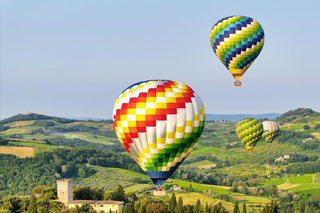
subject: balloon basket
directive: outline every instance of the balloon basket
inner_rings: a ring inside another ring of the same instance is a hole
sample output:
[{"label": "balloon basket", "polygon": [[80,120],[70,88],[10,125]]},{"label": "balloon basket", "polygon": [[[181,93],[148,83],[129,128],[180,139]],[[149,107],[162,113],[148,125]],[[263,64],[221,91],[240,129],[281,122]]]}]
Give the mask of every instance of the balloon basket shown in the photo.
[{"label": "balloon basket", "polygon": [[269,149],[271,146],[269,142],[269,144]]},{"label": "balloon basket", "polygon": [[241,86],[241,82],[238,80],[237,79],[234,83],[234,86]]},{"label": "balloon basket", "polygon": [[249,150],[248,154],[252,154],[251,150],[250,152]]}]

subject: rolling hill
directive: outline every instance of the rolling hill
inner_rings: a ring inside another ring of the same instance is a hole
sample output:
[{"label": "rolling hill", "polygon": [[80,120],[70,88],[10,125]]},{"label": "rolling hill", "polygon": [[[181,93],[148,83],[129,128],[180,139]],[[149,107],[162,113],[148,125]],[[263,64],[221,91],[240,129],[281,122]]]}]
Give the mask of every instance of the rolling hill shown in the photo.
[{"label": "rolling hill", "polygon": [[[275,197],[280,203],[283,196],[292,197],[296,193],[318,195],[320,186],[318,171],[320,164],[319,156],[320,150],[320,129],[315,128],[320,124],[320,114],[312,110],[299,108],[280,115],[277,119],[281,126],[281,132],[269,148],[266,142],[262,138],[253,150],[250,156],[239,140],[235,132],[236,122],[219,122],[207,121],[201,138],[196,147],[167,182],[165,187],[169,188],[175,184],[181,186],[188,202],[195,203],[188,194],[200,193],[214,203],[221,200],[232,209],[233,205],[231,201],[236,201],[249,204],[252,210],[259,212],[260,205],[267,203],[270,197]],[[88,159],[76,158],[78,162],[77,167],[87,170],[86,175],[79,177],[78,171],[69,177],[62,172],[62,167],[71,165],[68,161],[55,152],[60,149],[77,150],[107,150],[123,155],[124,150],[114,133],[112,122],[108,120],[100,121],[68,119],[36,114],[22,115],[20,114],[0,121],[0,137],[4,138],[9,141],[10,153],[18,156],[19,150],[14,151],[14,147],[33,147],[29,156],[46,156],[59,166],[51,169],[50,184],[54,184],[54,180],[62,177],[74,178],[77,186],[106,187],[107,190],[111,190],[118,184],[123,184],[126,191],[140,194],[154,188],[147,176],[113,164],[102,165],[103,161],[98,161],[102,164],[93,164],[95,157],[91,155]],[[17,181],[16,191],[20,188],[24,193],[31,189],[24,180],[23,186]],[[8,150],[0,148],[0,153],[9,154]],[[7,195],[8,191],[2,192],[0,188],[0,195]],[[283,201],[283,205],[289,205],[291,201]],[[308,125],[311,129],[305,130],[304,125]],[[1,186],[6,186],[0,177]],[[304,200],[302,195],[297,201]],[[276,158],[284,160],[276,162]],[[24,168],[19,168],[22,173]],[[47,152],[52,154],[40,154]],[[39,175],[39,180],[43,181]]]}]

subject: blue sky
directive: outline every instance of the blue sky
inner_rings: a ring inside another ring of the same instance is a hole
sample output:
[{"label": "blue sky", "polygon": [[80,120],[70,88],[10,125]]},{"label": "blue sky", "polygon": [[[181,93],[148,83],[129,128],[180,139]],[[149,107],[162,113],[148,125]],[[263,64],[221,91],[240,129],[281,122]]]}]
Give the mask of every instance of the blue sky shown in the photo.
[{"label": "blue sky", "polygon": [[[320,26],[320,1],[212,1],[149,1],[145,0],[135,1],[68,0],[28,1],[17,0],[13,1],[1,1],[1,95],[0,118],[6,118],[19,113],[32,112],[54,116],[111,118],[114,102],[122,91],[128,86],[139,81],[151,79],[169,79],[184,83],[193,88],[202,99],[207,113],[218,114],[256,114],[274,112],[282,113],[300,107],[310,108],[320,112],[320,76],[319,72]],[[265,34],[265,45],[260,55],[241,79],[242,87],[233,87],[234,79],[212,51],[209,40],[209,35],[212,27],[219,19],[232,15],[244,15],[256,19],[263,27]]]}]

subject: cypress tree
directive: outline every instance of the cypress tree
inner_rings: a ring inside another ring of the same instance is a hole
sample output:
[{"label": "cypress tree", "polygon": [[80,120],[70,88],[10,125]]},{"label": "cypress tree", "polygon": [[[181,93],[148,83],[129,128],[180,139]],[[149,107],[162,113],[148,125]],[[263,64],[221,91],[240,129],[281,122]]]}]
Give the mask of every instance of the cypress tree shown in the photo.
[{"label": "cypress tree", "polygon": [[239,204],[238,206],[238,202],[237,200],[235,205],[234,203],[233,213],[240,213]]},{"label": "cypress tree", "polygon": [[30,202],[27,210],[27,213],[37,213],[37,209],[36,200],[34,193],[32,193],[30,198]]},{"label": "cypress tree", "polygon": [[271,212],[274,213],[278,213],[277,201],[276,203],[275,199],[273,202],[272,200],[271,207]]},{"label": "cypress tree", "polygon": [[194,209],[194,213],[200,213],[201,211],[201,203],[199,199],[197,199],[197,201],[196,205]]},{"label": "cypress tree", "polygon": [[181,195],[178,200],[178,203],[175,209],[175,213],[184,213],[183,205],[183,201]]},{"label": "cypress tree", "polygon": [[204,213],[209,213],[209,208],[207,202],[206,204]]},{"label": "cypress tree", "polygon": [[243,209],[242,213],[247,213],[247,210],[246,205],[247,204],[243,203]]},{"label": "cypress tree", "polygon": [[177,205],[176,197],[174,193],[172,193],[172,196],[170,200],[170,209],[171,213],[175,213],[175,209]]},{"label": "cypress tree", "polygon": [[237,200],[234,207],[233,213],[240,213],[240,209],[239,208]]}]

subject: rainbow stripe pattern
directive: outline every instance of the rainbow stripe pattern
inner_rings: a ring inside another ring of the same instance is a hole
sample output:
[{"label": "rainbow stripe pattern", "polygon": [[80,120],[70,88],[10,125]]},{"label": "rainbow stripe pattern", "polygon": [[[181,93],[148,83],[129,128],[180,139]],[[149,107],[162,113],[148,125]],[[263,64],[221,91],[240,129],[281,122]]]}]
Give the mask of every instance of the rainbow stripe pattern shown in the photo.
[{"label": "rainbow stripe pattern", "polygon": [[167,80],[149,80],[136,83],[125,89],[116,101],[113,111],[113,120],[115,131],[121,143],[126,150],[152,180],[157,185],[161,185],[167,180],[193,149],[201,136],[205,122],[205,111],[204,106],[200,98],[189,86],[175,81]]}]

